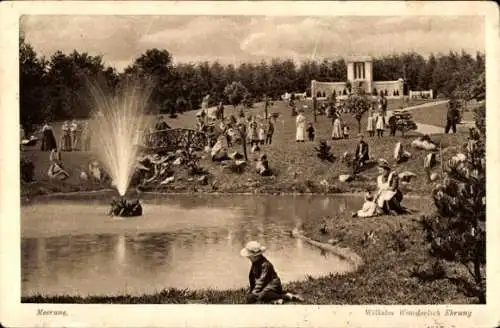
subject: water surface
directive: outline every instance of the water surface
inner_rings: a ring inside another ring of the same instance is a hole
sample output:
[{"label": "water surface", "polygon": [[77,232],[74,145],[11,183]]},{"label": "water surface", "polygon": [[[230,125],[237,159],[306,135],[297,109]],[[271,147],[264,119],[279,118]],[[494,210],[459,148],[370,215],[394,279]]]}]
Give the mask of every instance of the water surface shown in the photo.
[{"label": "water surface", "polygon": [[22,251],[22,295],[40,294],[47,295],[104,295],[152,293],[168,287],[198,289],[228,289],[246,287],[248,282],[249,261],[238,254],[248,240],[257,240],[267,247],[266,255],[274,265],[283,282],[305,279],[307,275],[315,277],[335,273],[344,273],[352,269],[352,264],[330,254],[322,254],[319,250],[292,237],[288,232],[297,224],[313,216],[338,215],[339,219],[345,219],[352,210],[362,206],[362,199],[357,197],[257,196],[203,196],[174,195],[144,199],[144,214],[141,218],[115,219],[106,216],[108,197],[103,196],[98,199],[52,199],[22,207],[21,211]]}]

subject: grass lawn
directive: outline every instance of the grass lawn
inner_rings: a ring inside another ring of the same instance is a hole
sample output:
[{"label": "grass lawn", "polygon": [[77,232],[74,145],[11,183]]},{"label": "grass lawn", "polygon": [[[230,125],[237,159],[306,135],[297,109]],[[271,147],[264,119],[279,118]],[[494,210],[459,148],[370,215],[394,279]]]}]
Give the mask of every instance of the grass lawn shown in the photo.
[{"label": "grass lawn", "polygon": [[[324,242],[331,238],[339,239],[341,246],[350,248],[363,258],[364,264],[358,271],[341,276],[332,275],[325,277],[287,284],[286,289],[303,295],[308,304],[462,304],[476,302],[470,291],[469,282],[462,279],[464,271],[450,264],[446,264],[448,278],[425,282],[413,277],[410,272],[415,267],[426,267],[431,260],[423,243],[424,235],[417,222],[421,214],[430,213],[434,207],[429,198],[423,198],[418,213],[399,217],[381,217],[365,219],[342,218],[333,222],[326,235],[319,233],[321,218],[310,218],[303,228],[307,236]],[[259,177],[252,168],[241,174],[228,173],[218,164],[204,158],[200,164],[210,172],[209,185],[203,186],[188,181],[181,171],[174,183],[163,188],[164,192],[187,191],[210,192],[265,192],[269,193],[362,191],[368,188],[374,189],[378,168],[372,167],[361,173],[359,179],[349,183],[338,182],[338,174],[349,173],[349,169],[337,159],[334,163],[321,162],[315,155],[314,147],[316,142],[295,143],[295,118],[291,117],[289,108],[283,102],[277,102],[269,111],[279,113],[273,144],[264,148],[276,177]],[[137,297],[126,296],[108,297],[74,297],[64,296],[47,298],[40,296],[22,298],[23,302],[42,303],[46,302],[67,303],[243,303],[245,290],[217,291],[194,291],[170,289],[154,294]],[[84,185],[78,181],[77,170],[94,156],[90,153],[81,152],[63,153],[64,165],[72,176],[66,182],[51,182],[45,177],[49,164],[48,153],[32,149],[24,151],[21,156],[30,156],[35,163],[38,182],[22,186],[21,191],[23,198],[56,191],[87,190],[105,187]],[[424,151],[409,149],[413,157],[406,163],[395,165],[392,155],[395,143],[401,141],[406,148],[417,134],[410,133],[405,137],[367,138],[372,158],[385,158],[400,171],[408,170],[417,174],[416,180],[402,187],[405,194],[428,195],[434,186],[424,178],[423,163]],[[442,141],[445,160],[457,152],[467,137],[465,133],[432,136],[437,141]],[[317,139],[330,139],[332,124],[328,118],[320,116],[315,124]],[[335,154],[338,158],[344,151],[354,151],[357,139],[330,141]],[[193,128],[195,121],[194,112],[179,115],[177,119],[168,120],[171,126]],[[356,135],[357,123],[352,117],[345,117],[351,128],[351,135]],[[372,230],[376,237],[373,242],[364,243],[364,234]],[[263,111],[262,105],[258,104],[250,112],[255,115]],[[330,183],[328,190],[319,184],[324,179]],[[226,115],[232,114],[233,109],[226,106]],[[306,113],[307,119],[312,122],[312,113]],[[366,118],[362,119],[362,130],[365,130]],[[401,239],[401,235],[407,235],[407,239]],[[240,151],[241,145],[233,149]],[[258,155],[249,153],[252,158]]]},{"label": "grass lawn", "polygon": [[[446,124],[447,103],[425,107],[419,108],[411,111],[411,115],[415,121],[420,123],[437,126],[444,128]],[[474,121],[474,114],[471,110],[463,113],[462,121]],[[458,124],[457,127],[457,131],[464,132],[468,132],[468,127],[464,125]]]},{"label": "grass lawn", "polygon": [[[210,182],[206,187],[187,181],[188,177],[182,172],[176,173],[176,182],[161,188],[166,192],[184,192],[189,191],[212,192],[265,192],[270,193],[293,192],[334,192],[363,191],[367,188],[375,188],[375,180],[378,171],[376,167],[369,168],[361,173],[358,179],[350,183],[341,183],[338,179],[338,175],[350,173],[350,169],[338,159],[346,151],[354,152],[358,138],[343,140],[330,140],[332,121],[324,116],[318,116],[315,125],[316,133],[316,142],[295,143],[295,117],[291,117],[289,108],[282,101],[274,105],[268,112],[280,114],[275,125],[275,133],[272,145],[264,147],[263,151],[267,156],[275,177],[260,177],[253,171],[253,160],[260,155],[249,152],[251,166],[243,174],[227,173],[219,163],[211,162],[207,153],[200,164],[208,170]],[[22,195],[26,196],[61,191],[91,190],[101,186],[82,184],[79,180],[80,169],[86,167],[89,161],[95,157],[91,152],[67,152],[62,154],[63,164],[72,177],[63,182],[49,181],[46,173],[49,166],[49,153],[33,149],[28,149],[21,154],[30,157],[35,164],[37,182],[22,186]],[[404,138],[400,136],[379,138],[366,138],[370,148],[370,155],[372,159],[384,158],[393,163],[398,171],[411,171],[419,175],[411,184],[404,186],[405,192],[427,194],[432,188],[424,176],[423,161],[426,151],[409,149],[413,157],[407,162],[396,166],[393,160],[393,150],[396,143],[400,140],[404,147],[408,147],[417,134],[409,132]],[[443,142],[445,160],[454,154],[455,146],[460,145],[466,140],[466,133],[432,136],[437,141]],[[314,148],[320,139],[328,139],[337,158],[334,163],[324,162],[316,157]],[[193,128],[196,121],[194,111],[179,115],[178,119],[170,119],[169,124],[173,127]],[[351,128],[351,135],[355,136],[357,132],[357,121],[347,114],[345,121]],[[263,114],[262,104],[257,104],[254,109],[248,110],[251,115]],[[322,180],[328,181],[329,185],[327,189],[319,185]],[[361,129],[365,132],[366,118],[361,120]],[[230,151],[242,151],[240,145],[235,145]],[[313,122],[312,113],[305,113],[309,122]],[[234,108],[226,108],[226,115],[233,113]]]}]

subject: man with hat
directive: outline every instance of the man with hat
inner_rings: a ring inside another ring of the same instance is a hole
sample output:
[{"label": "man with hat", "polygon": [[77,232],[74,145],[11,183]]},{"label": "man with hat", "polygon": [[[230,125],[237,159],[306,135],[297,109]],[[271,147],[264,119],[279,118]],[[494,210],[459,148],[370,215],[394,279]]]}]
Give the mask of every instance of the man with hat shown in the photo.
[{"label": "man with hat", "polygon": [[369,148],[368,144],[364,141],[364,135],[360,133],[359,135],[358,133],[359,141],[359,142],[356,148],[355,154],[354,167],[354,173],[358,173],[357,172],[360,168],[364,167],[365,163],[369,160]]},{"label": "man with hat", "polygon": [[249,259],[252,263],[249,275],[250,289],[250,293],[247,297],[247,303],[253,304],[259,302],[270,302],[283,299],[284,293],[282,288],[281,281],[276,272],[273,266],[263,255],[266,249],[266,248],[256,241],[249,241],[246,245],[240,252],[240,255]]}]

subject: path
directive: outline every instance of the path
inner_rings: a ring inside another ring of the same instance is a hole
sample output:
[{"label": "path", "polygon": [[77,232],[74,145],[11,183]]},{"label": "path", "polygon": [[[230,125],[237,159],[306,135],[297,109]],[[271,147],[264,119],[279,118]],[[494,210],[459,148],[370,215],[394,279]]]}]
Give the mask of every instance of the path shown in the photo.
[{"label": "path", "polygon": [[[420,122],[415,122],[417,126],[417,128],[416,132],[429,135],[432,134],[440,134],[444,133],[444,128],[439,126],[432,125],[419,123]],[[433,106],[442,104],[448,102],[448,100],[443,100],[439,101],[436,101],[422,104],[408,107],[407,107],[402,110],[411,111],[417,109]],[[387,111],[389,117],[392,116],[393,111]]]}]

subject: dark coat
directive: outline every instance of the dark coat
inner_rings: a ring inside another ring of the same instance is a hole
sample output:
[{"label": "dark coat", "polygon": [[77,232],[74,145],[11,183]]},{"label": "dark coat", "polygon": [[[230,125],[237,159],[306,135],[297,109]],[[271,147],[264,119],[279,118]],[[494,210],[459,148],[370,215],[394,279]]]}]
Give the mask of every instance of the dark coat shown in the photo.
[{"label": "dark coat", "polygon": [[[358,160],[362,160],[364,161],[369,160],[369,148],[368,144],[364,141],[360,141],[357,146],[356,148],[355,157]],[[360,152],[362,146],[361,156],[360,157]]]},{"label": "dark coat", "polygon": [[250,271],[249,276],[250,288],[252,293],[259,293],[265,291],[273,291],[279,293],[283,293],[281,282],[272,264],[262,255],[257,261],[253,262]]}]

